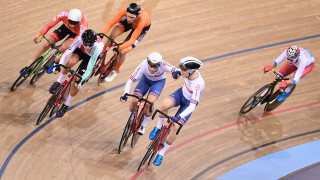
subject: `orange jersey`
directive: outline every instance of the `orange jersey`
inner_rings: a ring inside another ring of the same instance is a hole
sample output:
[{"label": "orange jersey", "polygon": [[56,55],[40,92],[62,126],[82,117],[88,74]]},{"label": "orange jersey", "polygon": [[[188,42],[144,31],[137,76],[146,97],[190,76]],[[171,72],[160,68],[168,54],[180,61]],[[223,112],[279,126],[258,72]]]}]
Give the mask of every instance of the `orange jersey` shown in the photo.
[{"label": "orange jersey", "polygon": [[44,26],[39,35],[39,37],[45,35],[50,29],[61,21],[74,33],[78,35],[83,31],[87,29],[88,27],[88,21],[85,15],[82,15],[82,18],[78,26],[74,29],[70,29],[68,23],[68,15],[70,11],[71,10],[65,10],[58,14],[54,19]]},{"label": "orange jersey", "polygon": [[[134,44],[135,41],[137,40],[143,29],[151,24],[151,19],[149,14],[146,10],[142,9],[139,15],[137,20],[135,20],[132,24],[133,29],[134,27],[134,31],[130,39],[121,45],[120,44],[119,50],[125,49],[126,48]],[[126,13],[127,7],[125,7],[106,25],[103,31],[104,34],[107,34],[113,25],[114,25],[118,22],[124,17],[126,16]]]}]

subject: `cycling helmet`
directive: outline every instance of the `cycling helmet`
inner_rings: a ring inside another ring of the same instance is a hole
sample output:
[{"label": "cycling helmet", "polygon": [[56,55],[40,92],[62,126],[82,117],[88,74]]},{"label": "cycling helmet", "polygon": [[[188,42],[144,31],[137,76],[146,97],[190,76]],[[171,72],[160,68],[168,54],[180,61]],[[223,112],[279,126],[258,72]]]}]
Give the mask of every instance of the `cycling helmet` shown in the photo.
[{"label": "cycling helmet", "polygon": [[140,14],[141,10],[140,6],[139,5],[135,3],[130,3],[132,4],[129,4],[127,8],[127,12],[132,13],[130,14],[134,14],[138,16]]},{"label": "cycling helmet", "polygon": [[76,22],[80,22],[82,17],[81,11],[78,9],[71,9],[68,15],[68,20]]},{"label": "cycling helmet", "polygon": [[88,29],[83,32],[81,37],[83,42],[85,43],[89,43],[91,44],[95,43],[97,39],[97,35],[96,32],[90,29]]},{"label": "cycling helmet", "polygon": [[196,70],[200,69],[203,63],[201,61],[194,57],[188,56],[186,57],[185,57],[181,59],[179,64],[181,68],[186,69],[186,70],[189,74],[190,75]]},{"label": "cycling helmet", "polygon": [[149,54],[147,58],[148,64],[150,65],[154,65],[158,67],[160,67],[160,66],[162,62],[162,57],[160,53],[156,52],[153,52]]},{"label": "cycling helmet", "polygon": [[299,57],[300,53],[300,50],[297,46],[293,45],[295,46],[291,46],[287,49],[287,53],[286,53],[288,58],[293,58],[297,59]]}]

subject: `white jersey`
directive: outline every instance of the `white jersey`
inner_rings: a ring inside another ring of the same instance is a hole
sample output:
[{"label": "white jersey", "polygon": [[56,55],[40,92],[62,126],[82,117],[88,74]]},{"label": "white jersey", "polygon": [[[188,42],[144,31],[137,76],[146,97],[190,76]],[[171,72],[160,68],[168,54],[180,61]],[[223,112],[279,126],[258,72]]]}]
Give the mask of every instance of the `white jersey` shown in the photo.
[{"label": "white jersey", "polygon": [[[298,81],[299,81],[303,73],[305,68],[313,63],[314,63],[314,58],[312,54],[307,50],[303,48],[300,48],[300,54],[299,58],[297,62],[293,62],[293,65],[297,67],[297,70],[295,75],[293,79],[292,79],[295,85]],[[272,62],[274,62],[276,66],[282,62],[283,60],[287,59],[287,53],[286,55],[287,50],[285,50],[277,59]]]},{"label": "white jersey", "polygon": [[183,96],[190,101],[190,105],[181,113],[180,112],[180,117],[182,117],[182,118],[188,115],[193,112],[197,104],[199,103],[201,95],[202,94],[205,87],[205,83],[199,71],[197,71],[195,72],[199,75],[198,76],[197,78],[193,80],[189,80],[188,78],[185,78],[185,83],[182,89]]},{"label": "white jersey", "polygon": [[59,64],[65,64],[66,61],[69,56],[78,48],[84,52],[86,54],[91,57],[87,66],[86,72],[83,74],[81,82],[85,81],[90,75],[98,57],[101,53],[103,49],[104,45],[104,44],[101,38],[98,36],[96,41],[90,51],[86,51],[83,45],[83,42],[81,36],[84,31],[73,41],[73,42],[68,48],[62,56],[60,60]]},{"label": "white jersey", "polygon": [[166,73],[164,72],[173,72],[176,68],[167,62],[163,60],[162,63],[155,73],[151,74],[148,67],[149,67],[147,60],[144,60],[135,70],[132,74],[130,78],[127,82],[125,86],[124,94],[127,93],[129,93],[132,85],[137,79],[138,78],[143,74],[151,81],[158,81],[166,78]]}]

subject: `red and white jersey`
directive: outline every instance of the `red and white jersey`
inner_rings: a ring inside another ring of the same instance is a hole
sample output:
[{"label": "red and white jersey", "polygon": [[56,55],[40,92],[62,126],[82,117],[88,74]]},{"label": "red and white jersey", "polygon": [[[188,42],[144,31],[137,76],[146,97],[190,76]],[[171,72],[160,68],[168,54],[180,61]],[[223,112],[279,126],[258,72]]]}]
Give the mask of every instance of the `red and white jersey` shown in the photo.
[{"label": "red and white jersey", "polygon": [[[296,73],[293,79],[293,80],[295,83],[296,84],[300,79],[303,73],[305,68],[313,63],[314,63],[314,58],[310,51],[307,50],[303,48],[299,47],[300,51],[300,55],[299,58],[297,62],[293,62],[292,64],[297,67]],[[286,59],[287,59],[287,50],[285,50],[277,59],[273,61],[276,65],[280,64],[280,63]]]},{"label": "red and white jersey", "polygon": [[198,76],[197,78],[193,80],[189,80],[189,78],[185,78],[185,83],[183,87],[182,86],[182,91],[185,98],[191,101],[191,103],[198,104],[200,100],[200,97],[205,87],[205,84],[203,79],[199,71],[197,71],[195,72],[199,75]]},{"label": "red and white jersey", "polygon": [[190,80],[188,79],[190,78],[185,78],[185,83],[183,87],[182,86],[182,91],[183,95],[186,99],[190,101],[188,108],[186,108],[181,114],[180,112],[180,117],[185,117],[194,111],[195,108],[198,103],[199,103],[201,95],[203,92],[205,87],[205,83],[199,71],[194,72],[198,74],[198,76],[196,79]]},{"label": "red and white jersey", "polygon": [[85,15],[82,15],[82,18],[79,24],[76,28],[72,29],[69,28],[68,19],[68,17],[70,10],[65,10],[60,13],[51,21],[47,24],[44,26],[39,35],[39,37],[45,35],[50,29],[61,21],[74,33],[78,35],[83,31],[87,29],[88,27],[88,21]]}]

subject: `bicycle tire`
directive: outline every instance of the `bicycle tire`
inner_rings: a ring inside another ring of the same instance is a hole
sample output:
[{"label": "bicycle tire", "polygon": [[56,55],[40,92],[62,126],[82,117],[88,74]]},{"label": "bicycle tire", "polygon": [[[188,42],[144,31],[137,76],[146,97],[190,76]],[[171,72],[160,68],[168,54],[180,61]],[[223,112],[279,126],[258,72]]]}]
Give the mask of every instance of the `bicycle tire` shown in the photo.
[{"label": "bicycle tire", "polygon": [[[35,73],[30,81],[30,84],[33,84],[40,79],[45,72],[50,66],[53,62],[54,60],[54,56],[55,58],[54,54],[51,54],[50,56],[43,61],[42,62],[40,66],[41,67],[38,67]],[[42,56],[41,58],[43,58]]]},{"label": "bicycle tire", "polygon": [[[264,113],[265,111],[266,113],[271,111],[275,109],[282,104],[285,100],[283,101],[279,101],[275,98],[279,98],[278,97],[281,93],[278,89],[272,96],[272,98],[266,105],[264,109]],[[289,94],[286,99],[291,95],[294,90],[296,86],[295,84],[291,89]],[[275,99],[277,100],[274,100]]]},{"label": "bicycle tire", "polygon": [[[60,107],[61,107],[62,103],[55,105],[54,104],[59,101],[60,101],[58,98],[60,94],[61,90],[62,91],[64,87],[64,85],[60,85],[62,86],[59,86],[55,93],[53,97],[54,98],[53,101],[52,106],[53,106],[49,115],[49,117],[51,117],[57,112]],[[65,92],[61,98],[65,98],[63,96],[65,95]]]},{"label": "bicycle tire", "polygon": [[24,71],[16,80],[11,87],[10,90],[13,91],[18,87],[30,76],[31,76],[33,72],[35,67],[37,67],[36,64],[41,60],[40,57],[34,61],[31,65],[27,67]]},{"label": "bicycle tire", "polygon": [[46,105],[40,114],[40,115],[36,123],[36,125],[39,125],[43,120],[46,116],[52,107],[52,104],[49,100]]},{"label": "bicycle tire", "polygon": [[[152,156],[151,157],[154,157],[155,153],[156,153],[158,152],[154,151],[157,145],[158,144],[159,144],[160,139],[163,132],[163,129],[160,130],[160,131],[152,142],[145,155],[141,161],[137,171],[139,171],[141,168],[149,158],[151,156],[149,155],[154,155]],[[150,164],[151,160],[151,158],[150,159],[148,163],[148,165]]]},{"label": "bicycle tire", "polygon": [[[272,88],[272,84],[267,84],[254,93],[246,102],[242,107],[240,110],[239,115],[241,115],[245,114],[261,104],[266,98],[270,92],[271,88]],[[268,90],[268,92],[263,95],[265,96],[262,96],[260,95],[266,91],[264,90]],[[259,99],[260,97],[260,101],[257,103],[254,102]]]},{"label": "bicycle tire", "polygon": [[[119,155],[121,153],[128,140],[132,133],[131,129],[133,124],[133,120],[130,119],[132,118],[130,117],[135,116],[135,112],[132,112],[130,115],[125,127],[123,131],[123,132],[120,142],[118,150]],[[132,119],[134,119],[133,117]]]},{"label": "bicycle tire", "polygon": [[[138,131],[137,131],[134,133],[133,134],[131,142],[131,147],[133,148],[139,140],[141,136],[141,135],[138,134]],[[144,119],[144,112],[141,116],[140,120],[139,121],[138,127],[140,128],[141,125]]]}]

